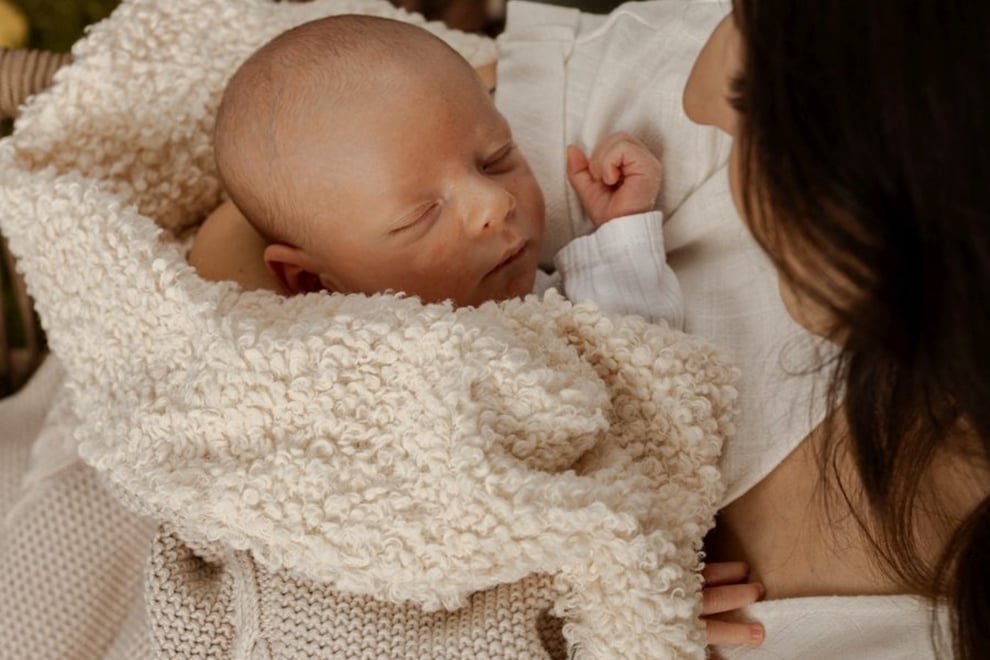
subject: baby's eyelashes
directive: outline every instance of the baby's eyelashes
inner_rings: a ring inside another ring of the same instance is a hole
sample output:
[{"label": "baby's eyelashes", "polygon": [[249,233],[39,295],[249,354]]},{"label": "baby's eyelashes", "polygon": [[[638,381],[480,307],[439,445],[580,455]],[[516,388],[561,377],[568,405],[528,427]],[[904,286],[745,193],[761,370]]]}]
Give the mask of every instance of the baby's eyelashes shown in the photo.
[{"label": "baby's eyelashes", "polygon": [[439,212],[441,207],[440,203],[435,201],[419,207],[405,216],[398,222],[394,228],[389,231],[389,235],[394,235],[402,233],[422,225],[427,222],[431,221]]},{"label": "baby's eyelashes", "polygon": [[500,149],[491,157],[486,161],[482,167],[483,171],[489,174],[497,174],[510,169],[513,163],[513,157],[515,153],[515,147],[514,143],[509,143]]}]

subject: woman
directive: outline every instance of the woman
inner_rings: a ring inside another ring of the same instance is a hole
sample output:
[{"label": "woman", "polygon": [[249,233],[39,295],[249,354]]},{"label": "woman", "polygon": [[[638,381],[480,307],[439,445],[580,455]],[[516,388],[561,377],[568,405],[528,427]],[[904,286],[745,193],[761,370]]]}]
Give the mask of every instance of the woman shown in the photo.
[{"label": "woman", "polygon": [[[990,398],[990,320],[981,302],[990,290],[990,121],[988,40],[990,36],[990,5],[979,3],[820,2],[799,4],[772,0],[744,0],[720,23],[699,56],[684,94],[685,111],[696,122],[714,125],[735,138],[729,169],[733,199],[748,228],[778,268],[780,292],[794,320],[840,347],[840,356],[825,366],[832,376],[827,420],[759,484],[727,507],[709,544],[709,558],[746,559],[772,598],[920,594],[945,605],[951,632],[916,652],[970,659],[990,657],[990,578],[984,553],[990,542],[990,414],[986,405]],[[776,632],[772,621],[765,620],[769,642]],[[854,608],[861,598],[841,601]]]}]

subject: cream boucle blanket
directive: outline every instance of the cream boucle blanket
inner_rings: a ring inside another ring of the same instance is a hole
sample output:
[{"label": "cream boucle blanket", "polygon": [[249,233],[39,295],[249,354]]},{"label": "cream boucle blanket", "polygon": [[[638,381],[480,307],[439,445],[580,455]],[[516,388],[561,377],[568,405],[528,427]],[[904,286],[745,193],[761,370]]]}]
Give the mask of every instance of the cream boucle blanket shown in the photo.
[{"label": "cream boucle blanket", "polygon": [[[311,295],[289,299],[200,280],[185,262],[179,236],[220,200],[210,146],[212,120],[225,80],[251,51],[285,28],[319,16],[357,11],[423,22],[381,0],[327,0],[304,4],[276,4],[261,0],[127,0],[77,46],[75,63],[58,74],[55,87],[28,104],[12,137],[0,145],[0,227],[18,258],[55,352],[66,366],[83,458],[99,470],[131,506],[163,523],[151,562],[148,614],[158,654],[182,656],[190,639],[219,657],[313,656],[313,639],[327,633],[318,612],[342,604],[374,614],[378,603],[429,611],[475,608],[459,625],[486,630],[506,627],[489,616],[515,592],[547,593],[571,651],[578,657],[704,657],[698,554],[721,491],[715,461],[731,422],[733,372],[707,343],[635,318],[609,318],[591,305],[573,305],[556,294],[463,310],[396,296]],[[490,41],[428,25],[477,64],[494,57]],[[278,595],[288,593],[317,614],[296,617],[290,627],[272,625]],[[215,591],[193,589],[190,557],[215,567],[225,578]],[[449,655],[453,638],[389,647],[408,657]]]}]

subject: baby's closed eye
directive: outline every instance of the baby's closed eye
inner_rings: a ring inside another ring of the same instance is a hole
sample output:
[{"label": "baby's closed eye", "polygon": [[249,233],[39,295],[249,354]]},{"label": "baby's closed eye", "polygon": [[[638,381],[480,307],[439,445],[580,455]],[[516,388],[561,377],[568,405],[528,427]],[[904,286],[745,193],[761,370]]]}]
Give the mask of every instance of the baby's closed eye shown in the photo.
[{"label": "baby's closed eye", "polygon": [[441,209],[441,205],[439,201],[434,201],[416,208],[415,210],[406,215],[398,222],[394,228],[389,231],[389,235],[394,235],[406,232],[411,229],[428,227],[438,216]]},{"label": "baby's closed eye", "polygon": [[517,151],[513,143],[509,143],[503,147],[485,162],[482,168],[486,174],[498,174],[510,170],[515,164],[515,156]]}]

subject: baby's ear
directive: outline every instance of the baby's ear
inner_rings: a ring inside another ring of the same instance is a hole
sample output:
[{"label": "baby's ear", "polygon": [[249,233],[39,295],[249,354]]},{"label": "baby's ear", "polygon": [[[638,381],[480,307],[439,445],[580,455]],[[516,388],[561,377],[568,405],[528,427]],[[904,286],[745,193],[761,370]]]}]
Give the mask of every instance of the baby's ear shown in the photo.
[{"label": "baby's ear", "polygon": [[324,290],[324,286],[312,263],[312,259],[301,249],[285,244],[275,243],[266,247],[264,254],[265,264],[283,292],[288,295],[294,295]]}]

